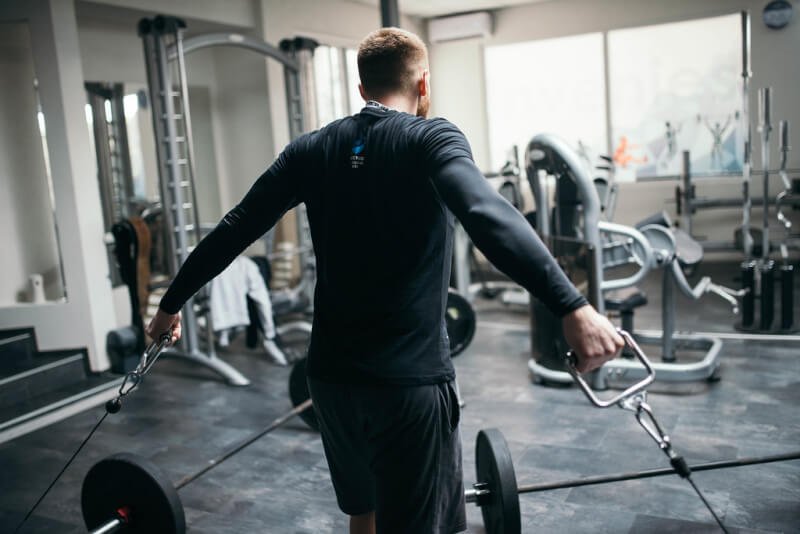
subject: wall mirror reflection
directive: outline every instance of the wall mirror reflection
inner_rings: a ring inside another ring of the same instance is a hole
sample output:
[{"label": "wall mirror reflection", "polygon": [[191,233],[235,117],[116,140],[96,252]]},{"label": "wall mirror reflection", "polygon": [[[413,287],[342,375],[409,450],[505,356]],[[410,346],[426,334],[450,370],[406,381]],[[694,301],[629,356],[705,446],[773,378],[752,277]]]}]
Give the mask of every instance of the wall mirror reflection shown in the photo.
[{"label": "wall mirror reflection", "polygon": [[[139,235],[144,232],[149,245],[146,255],[146,278],[153,278],[156,282],[167,275],[165,234],[158,174],[158,166],[149,95],[146,86],[140,83],[100,82],[85,82],[87,97],[86,118],[96,156],[98,185],[108,246],[110,269],[113,285],[118,286],[123,283],[114,253],[113,225],[126,221],[132,225],[132,230]],[[193,137],[196,157],[195,167],[198,184],[198,206],[204,222],[212,225],[220,216],[219,196],[212,193],[217,190],[216,165],[211,117],[210,93],[208,87],[190,87],[190,106],[196,133]]]},{"label": "wall mirror reflection", "polygon": [[0,28],[0,129],[0,248],[3,252],[2,273],[0,277],[0,306],[13,306],[25,303],[40,304],[67,299],[55,215],[56,209],[48,158],[46,119],[39,102],[29,26],[23,22],[2,22]]}]

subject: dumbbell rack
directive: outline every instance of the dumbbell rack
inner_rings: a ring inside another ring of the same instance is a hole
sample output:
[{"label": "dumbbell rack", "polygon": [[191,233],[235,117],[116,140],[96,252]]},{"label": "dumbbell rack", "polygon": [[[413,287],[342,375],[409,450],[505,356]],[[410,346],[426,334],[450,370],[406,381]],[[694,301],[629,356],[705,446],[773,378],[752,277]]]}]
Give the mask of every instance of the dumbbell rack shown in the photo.
[{"label": "dumbbell rack", "polygon": [[[777,265],[770,257],[769,220],[769,206],[765,205],[763,212],[761,255],[758,259],[753,257],[752,248],[744,247],[747,258],[740,266],[743,291],[741,320],[734,326],[739,330],[748,332],[788,334],[795,331],[794,310],[794,266],[789,262],[785,239],[781,244],[782,265]],[[769,189],[770,137],[773,129],[771,117],[772,97],[772,87],[766,87],[759,90],[759,126],[762,154],[763,180],[763,199],[769,199]],[[779,150],[782,155],[781,174],[785,189],[776,199],[776,206],[780,207],[780,202],[792,188],[785,172],[789,148],[789,126],[787,121],[783,120],[779,124]],[[780,304],[781,314],[778,324],[774,325],[776,270],[778,274],[777,280],[780,285]],[[743,227],[743,241],[752,243],[748,227]],[[787,230],[792,226],[778,210],[778,220],[783,222]],[[756,321],[756,302],[758,302],[758,321]],[[749,214],[745,208],[745,219],[749,221]]]}]

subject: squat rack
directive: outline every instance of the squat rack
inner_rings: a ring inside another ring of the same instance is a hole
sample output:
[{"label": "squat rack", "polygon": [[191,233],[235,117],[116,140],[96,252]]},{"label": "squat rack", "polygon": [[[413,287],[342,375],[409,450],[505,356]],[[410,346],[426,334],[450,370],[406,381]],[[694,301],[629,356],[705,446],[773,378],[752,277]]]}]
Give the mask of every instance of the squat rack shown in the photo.
[{"label": "squat rack", "polygon": [[[168,275],[172,278],[202,237],[197,205],[192,134],[185,55],[197,50],[219,46],[232,46],[254,51],[278,62],[284,67],[290,134],[292,139],[314,127],[315,111],[313,89],[313,52],[318,43],[310,39],[300,37],[282,42],[280,49],[256,38],[236,33],[210,33],[184,39],[185,22],[177,17],[157,16],[139,21],[138,31],[143,43],[158,163],[159,182],[166,233]],[[202,288],[184,307],[182,319],[183,334],[178,349],[168,349],[165,354],[185,358],[210,368],[227,380],[230,385],[244,386],[249,384],[249,380],[229,364],[218,358],[214,350],[213,329],[208,304],[208,288]],[[301,265],[313,262],[313,252],[304,205],[296,209]],[[205,353],[199,346],[198,320],[202,316],[205,321]]]}]

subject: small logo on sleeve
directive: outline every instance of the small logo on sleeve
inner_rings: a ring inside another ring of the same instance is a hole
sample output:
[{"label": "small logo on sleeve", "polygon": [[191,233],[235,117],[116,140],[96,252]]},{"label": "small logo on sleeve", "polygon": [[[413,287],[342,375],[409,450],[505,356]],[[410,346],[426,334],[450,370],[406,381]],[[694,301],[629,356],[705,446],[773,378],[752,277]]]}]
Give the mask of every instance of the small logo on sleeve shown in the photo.
[{"label": "small logo on sleeve", "polygon": [[352,149],[352,153],[350,157],[351,167],[353,169],[357,169],[363,166],[365,161],[365,157],[362,153],[365,147],[365,142],[361,139],[357,139],[354,143]]}]

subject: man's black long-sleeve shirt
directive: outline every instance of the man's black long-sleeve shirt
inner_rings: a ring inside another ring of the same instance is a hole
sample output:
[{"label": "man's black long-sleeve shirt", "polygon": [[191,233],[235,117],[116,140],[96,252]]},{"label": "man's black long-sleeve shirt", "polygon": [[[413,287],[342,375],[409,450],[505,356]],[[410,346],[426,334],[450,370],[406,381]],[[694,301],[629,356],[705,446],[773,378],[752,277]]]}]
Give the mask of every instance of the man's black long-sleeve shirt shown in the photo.
[{"label": "man's black long-sleeve shirt", "polygon": [[492,263],[546,304],[559,317],[587,303],[583,296],[574,288],[522,215],[491,187],[473,163],[470,148],[463,134],[445,119],[424,119],[376,105],[368,105],[358,114],[334,122],[291,143],[238,204],[192,252],[160,303],[163,310],[175,314],[192,294],[220,272],[251,243],[273,226],[285,212],[301,202],[306,203],[317,266],[313,326],[307,366],[308,375],[320,380],[345,383],[412,385],[449,381],[454,376],[444,318],[449,280],[455,214],[474,242]]}]

